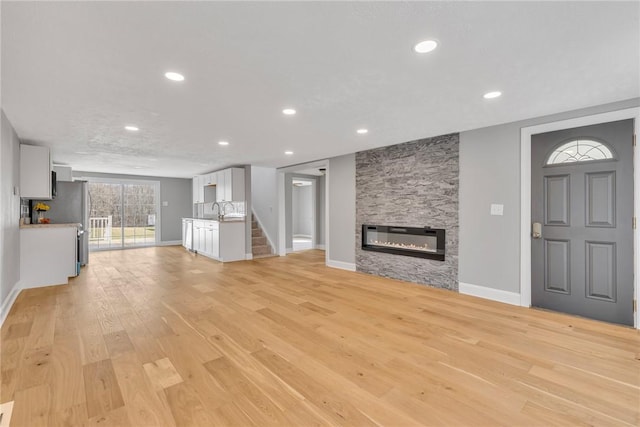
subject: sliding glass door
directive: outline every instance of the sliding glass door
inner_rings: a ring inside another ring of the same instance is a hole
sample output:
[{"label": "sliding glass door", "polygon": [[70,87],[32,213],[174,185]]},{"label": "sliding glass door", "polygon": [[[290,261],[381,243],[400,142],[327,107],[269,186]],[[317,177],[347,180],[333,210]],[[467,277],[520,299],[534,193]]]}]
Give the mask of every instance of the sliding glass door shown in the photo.
[{"label": "sliding glass door", "polygon": [[159,208],[159,183],[146,181],[127,181],[101,180],[89,178],[90,217],[89,230],[89,245],[91,250],[116,249],[155,245],[159,240],[159,233],[157,229]]}]

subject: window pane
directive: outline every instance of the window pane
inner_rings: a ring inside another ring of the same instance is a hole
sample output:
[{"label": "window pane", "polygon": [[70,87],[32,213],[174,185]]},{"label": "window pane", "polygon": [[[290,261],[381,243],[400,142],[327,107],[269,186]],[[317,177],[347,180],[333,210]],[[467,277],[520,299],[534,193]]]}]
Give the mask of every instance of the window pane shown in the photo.
[{"label": "window pane", "polygon": [[581,139],[577,139],[566,143],[555,149],[548,158],[546,165],[550,165],[600,160],[614,159],[613,152],[604,144],[595,140]]}]

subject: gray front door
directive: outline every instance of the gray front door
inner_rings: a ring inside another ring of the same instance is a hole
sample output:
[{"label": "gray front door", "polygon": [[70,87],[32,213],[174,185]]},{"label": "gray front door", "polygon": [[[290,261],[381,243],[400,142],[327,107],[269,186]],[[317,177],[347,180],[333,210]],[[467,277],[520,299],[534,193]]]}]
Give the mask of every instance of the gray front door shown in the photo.
[{"label": "gray front door", "polygon": [[538,236],[536,226],[532,227],[532,305],[538,307],[620,324],[633,325],[633,229],[633,120],[626,120],[534,135],[532,139],[532,222],[540,224]]}]

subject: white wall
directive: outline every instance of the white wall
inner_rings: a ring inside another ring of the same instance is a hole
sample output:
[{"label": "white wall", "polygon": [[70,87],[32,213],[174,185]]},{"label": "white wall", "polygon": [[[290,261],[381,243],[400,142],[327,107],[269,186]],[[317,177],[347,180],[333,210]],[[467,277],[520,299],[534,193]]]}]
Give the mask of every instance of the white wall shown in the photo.
[{"label": "white wall", "polygon": [[161,242],[170,242],[181,241],[182,237],[182,231],[181,218],[186,217],[191,217],[193,212],[192,197],[192,179],[187,179],[129,175],[99,173],[79,171],[73,171],[73,177],[91,177],[130,180],[135,180],[160,181],[160,201],[168,201],[168,206],[161,206]]},{"label": "white wall", "polygon": [[355,153],[329,159],[327,186],[329,194],[328,235],[328,261],[329,265],[339,266],[355,270],[355,250],[356,222],[355,201],[356,197],[355,186]]},{"label": "white wall", "polygon": [[4,112],[1,110],[0,139],[0,278],[0,301],[1,305],[0,316],[0,324],[2,323],[19,288],[17,285],[20,279],[20,237],[19,233],[20,201],[19,196],[14,194],[14,187],[19,188],[19,167],[20,153],[18,137]]},{"label": "white wall", "polygon": [[313,233],[313,211],[314,205],[312,197],[312,185],[306,186],[293,186],[292,191],[292,230],[293,236],[311,236]]},{"label": "white wall", "polygon": [[275,168],[259,167],[251,166],[251,200],[253,210],[263,228],[264,233],[268,236],[268,240],[277,248],[278,228],[278,215],[277,208],[278,204],[277,193],[277,172]]},{"label": "white wall", "polygon": [[[460,133],[460,192],[459,196],[460,212],[459,280],[463,283],[514,293],[520,293],[520,130],[524,127],[633,107],[640,105],[640,97],[630,100],[480,129]],[[504,216],[489,216],[490,203],[504,204]]]}]

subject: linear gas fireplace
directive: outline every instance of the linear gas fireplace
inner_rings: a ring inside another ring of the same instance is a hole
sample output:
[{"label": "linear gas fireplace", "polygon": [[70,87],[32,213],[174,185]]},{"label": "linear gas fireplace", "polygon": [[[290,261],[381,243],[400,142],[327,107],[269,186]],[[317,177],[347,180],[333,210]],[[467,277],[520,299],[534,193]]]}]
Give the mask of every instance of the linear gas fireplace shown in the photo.
[{"label": "linear gas fireplace", "polygon": [[429,227],[406,227],[374,225],[362,225],[362,250],[381,252],[416,257],[445,261],[445,229],[433,229]]}]

